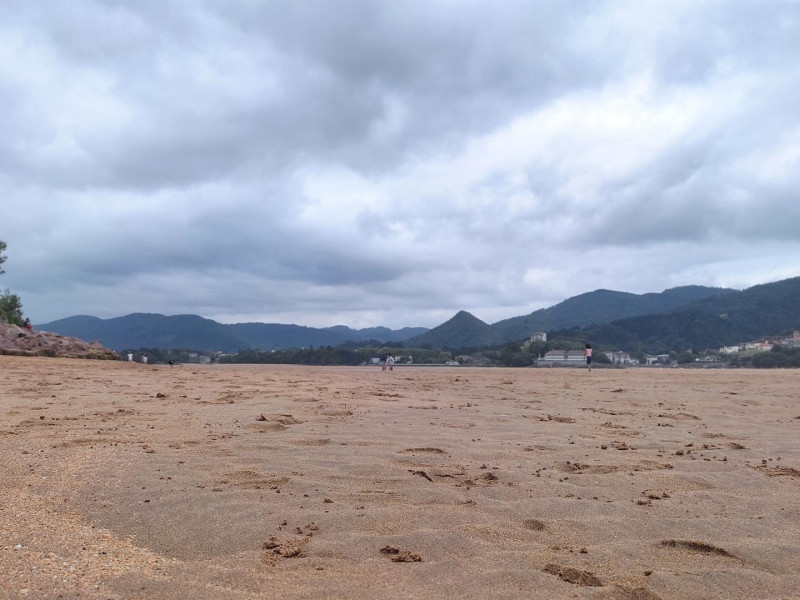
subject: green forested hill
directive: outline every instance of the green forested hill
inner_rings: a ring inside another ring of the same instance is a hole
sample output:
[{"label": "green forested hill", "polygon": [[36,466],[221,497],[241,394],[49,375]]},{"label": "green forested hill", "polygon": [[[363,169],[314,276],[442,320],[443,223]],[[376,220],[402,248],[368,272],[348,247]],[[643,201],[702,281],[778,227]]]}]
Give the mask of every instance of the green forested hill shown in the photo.
[{"label": "green forested hill", "polygon": [[420,335],[411,338],[406,341],[406,347],[437,348],[456,348],[490,346],[501,342],[492,327],[466,311],[460,311],[452,318],[446,322]]},{"label": "green forested hill", "polygon": [[170,316],[148,313],[134,313],[126,316],[106,319],[88,316],[77,316],[35,326],[40,329],[87,340],[99,340],[107,347],[117,350],[128,348],[150,348],[173,349],[189,348],[208,351],[219,350],[229,352],[244,348],[252,348],[253,344],[237,335],[226,326],[215,321],[194,315],[180,315]]},{"label": "green forested hill", "polygon": [[501,342],[523,339],[536,331],[550,331],[605,323],[631,317],[665,312],[704,299],[712,298],[736,291],[728,289],[699,286],[684,286],[669,289],[659,293],[634,294],[603,289],[578,295],[546,309],[541,309],[527,315],[508,319],[496,323],[491,326]]},{"label": "green forested hill", "polygon": [[383,342],[402,340],[427,330],[423,328],[406,328],[396,331],[386,328],[371,328],[363,330],[356,330],[341,326],[326,328],[317,328],[294,325],[257,323],[223,324],[194,315],[165,316],[160,314],[135,313],[126,316],[106,319],[89,316],[76,316],[35,326],[40,329],[86,340],[100,340],[105,346],[118,350],[129,348],[190,349],[205,351],[235,352],[242,349],[256,349],[267,350],[341,344],[350,340],[367,340],[380,335],[379,339]]},{"label": "green forested hill", "polygon": [[578,295],[546,309],[541,309],[527,315],[511,318],[489,325],[469,313],[462,311],[445,323],[423,334],[407,340],[406,344],[422,347],[474,348],[491,346],[524,339],[537,331],[551,331],[605,323],[627,317],[663,312],[692,302],[733,292],[727,289],[698,286],[687,286],[670,289],[659,293],[635,294],[606,290],[598,290]]},{"label": "green forested hill", "polygon": [[583,328],[575,328],[562,332],[562,334],[633,351],[662,352],[673,350],[679,351],[691,348],[697,351],[778,334],[787,333],[800,328],[800,277],[756,286],[740,291],[698,301],[665,314],[641,316]]}]

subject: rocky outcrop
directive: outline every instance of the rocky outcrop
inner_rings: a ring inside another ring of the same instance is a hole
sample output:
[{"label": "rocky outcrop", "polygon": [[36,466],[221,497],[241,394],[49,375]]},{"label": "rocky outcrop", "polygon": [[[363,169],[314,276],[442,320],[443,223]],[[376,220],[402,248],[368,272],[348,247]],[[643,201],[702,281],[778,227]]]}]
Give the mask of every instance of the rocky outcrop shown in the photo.
[{"label": "rocky outcrop", "polygon": [[41,356],[115,360],[119,360],[119,356],[116,352],[105,347],[98,342],[87,342],[76,338],[63,336],[52,332],[29,330],[18,326],[0,322],[0,354],[27,356]]}]

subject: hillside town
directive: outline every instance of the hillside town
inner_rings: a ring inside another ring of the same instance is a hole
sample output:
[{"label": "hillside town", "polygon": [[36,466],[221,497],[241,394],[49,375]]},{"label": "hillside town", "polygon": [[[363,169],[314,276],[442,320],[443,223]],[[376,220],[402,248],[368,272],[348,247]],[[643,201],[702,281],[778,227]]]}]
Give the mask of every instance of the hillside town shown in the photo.
[{"label": "hillside town", "polygon": [[771,351],[775,345],[792,348],[796,348],[800,347],[800,331],[795,330],[792,336],[777,337],[762,341],[753,341],[731,346],[724,346],[719,348],[719,354],[725,355],[738,354],[742,352],[753,351],[760,352]]},{"label": "hillside town", "polygon": [[[640,357],[636,357],[625,351],[605,351],[601,353],[609,365],[621,367],[646,366],[677,366],[680,362],[684,365],[711,366],[722,366],[730,362],[733,357],[739,358],[750,357],[760,352],[771,352],[775,346],[787,348],[800,348],[800,331],[796,330],[789,336],[776,336],[766,339],[743,342],[739,344],[721,347],[717,350],[706,350],[697,355],[690,351],[682,353],[684,360],[680,360],[677,352],[654,355],[645,354]],[[583,350],[570,350],[554,349],[544,353],[536,360],[536,366],[545,367],[558,367],[581,366],[585,364],[585,355]],[[530,343],[547,342],[547,334],[543,332],[534,332],[530,338]]]}]

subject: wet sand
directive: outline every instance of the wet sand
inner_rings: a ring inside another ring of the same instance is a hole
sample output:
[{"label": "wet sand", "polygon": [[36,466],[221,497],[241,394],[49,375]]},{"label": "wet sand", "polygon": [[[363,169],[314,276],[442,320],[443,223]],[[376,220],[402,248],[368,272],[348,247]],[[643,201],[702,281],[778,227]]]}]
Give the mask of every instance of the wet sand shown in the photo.
[{"label": "wet sand", "polygon": [[284,366],[148,366],[128,363],[0,356],[0,598],[250,599],[255,598],[800,598],[800,371],[640,369],[619,370],[411,368],[315,368]]}]

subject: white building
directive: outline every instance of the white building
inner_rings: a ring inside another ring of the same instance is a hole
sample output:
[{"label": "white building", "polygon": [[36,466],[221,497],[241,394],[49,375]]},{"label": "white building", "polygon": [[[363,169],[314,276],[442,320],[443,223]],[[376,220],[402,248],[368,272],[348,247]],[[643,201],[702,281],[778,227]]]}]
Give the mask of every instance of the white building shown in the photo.
[{"label": "white building", "polygon": [[622,351],[614,352],[610,351],[604,353],[612,364],[623,365],[629,365],[638,364],[638,361],[632,358],[630,354],[626,352]]},{"label": "white building", "polygon": [[725,346],[720,348],[719,351],[720,354],[734,354],[738,353],[741,349],[741,347],[737,345],[733,346]]},{"label": "white building", "polygon": [[547,340],[547,333],[545,332],[535,332],[531,335],[530,340],[531,343],[540,342],[546,342]]},{"label": "white building", "polygon": [[553,365],[557,364],[562,365],[570,365],[579,364],[584,361],[584,351],[580,350],[551,350],[539,359],[539,364],[544,364]]}]

